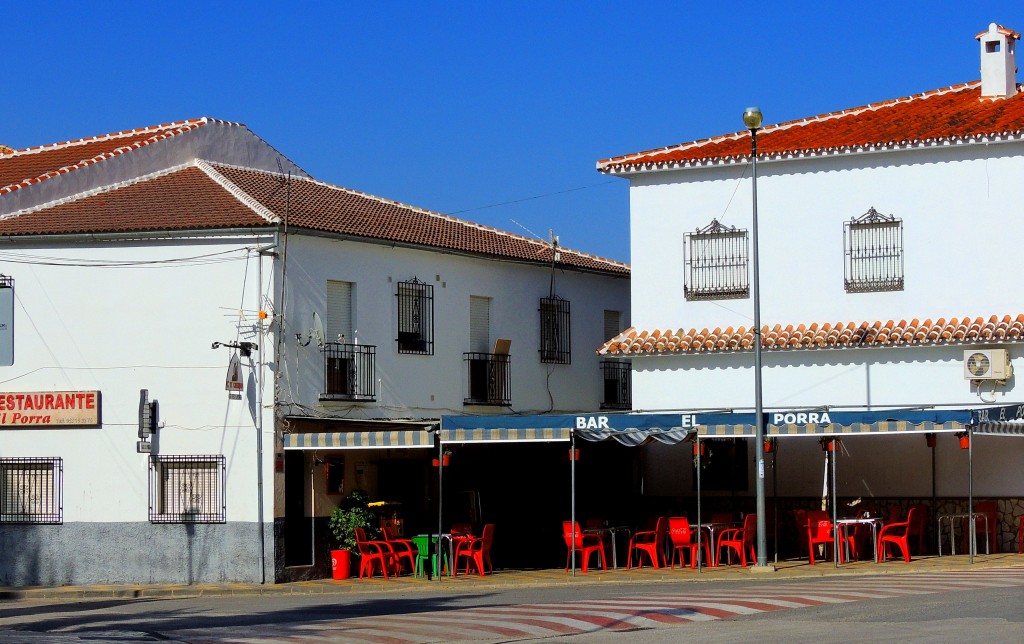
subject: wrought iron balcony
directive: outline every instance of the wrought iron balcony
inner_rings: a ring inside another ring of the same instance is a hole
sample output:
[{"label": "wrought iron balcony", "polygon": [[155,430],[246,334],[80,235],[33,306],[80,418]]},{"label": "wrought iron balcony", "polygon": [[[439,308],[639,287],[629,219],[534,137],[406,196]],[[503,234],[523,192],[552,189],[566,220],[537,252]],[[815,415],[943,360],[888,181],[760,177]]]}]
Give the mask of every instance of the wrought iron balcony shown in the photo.
[{"label": "wrought iron balcony", "polygon": [[505,354],[470,352],[464,354],[468,367],[468,378],[469,388],[468,397],[464,399],[464,404],[475,405],[509,406],[511,402],[510,385],[510,356]]},{"label": "wrought iron balcony", "polygon": [[336,400],[370,402],[375,401],[375,358],[376,346],[359,344],[326,343],[324,348],[325,366],[325,387],[319,398],[323,401]]}]

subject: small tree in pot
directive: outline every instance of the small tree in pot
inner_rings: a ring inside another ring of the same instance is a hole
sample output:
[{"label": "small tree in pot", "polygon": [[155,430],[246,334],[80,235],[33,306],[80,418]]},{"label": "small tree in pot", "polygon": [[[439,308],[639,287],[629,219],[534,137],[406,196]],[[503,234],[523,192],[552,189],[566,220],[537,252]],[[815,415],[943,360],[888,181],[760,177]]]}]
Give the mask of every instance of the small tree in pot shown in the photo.
[{"label": "small tree in pot", "polygon": [[351,567],[351,558],[353,554],[359,555],[355,535],[355,528],[363,528],[370,539],[378,539],[377,520],[375,512],[368,507],[369,496],[364,490],[353,490],[331,514],[328,525],[336,548],[331,550],[333,578],[338,579],[348,578]]}]

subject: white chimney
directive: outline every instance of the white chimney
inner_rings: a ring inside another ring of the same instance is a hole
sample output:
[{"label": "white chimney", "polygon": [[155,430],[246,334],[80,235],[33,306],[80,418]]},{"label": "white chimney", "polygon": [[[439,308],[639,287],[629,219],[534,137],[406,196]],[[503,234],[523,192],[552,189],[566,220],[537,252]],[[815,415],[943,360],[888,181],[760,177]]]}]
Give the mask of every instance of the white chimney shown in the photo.
[{"label": "white chimney", "polygon": [[981,51],[981,97],[990,97],[1007,98],[1014,96],[1017,92],[1016,80],[1015,41],[1022,37],[1019,33],[992,22],[987,30],[976,35],[976,39],[980,41]]}]

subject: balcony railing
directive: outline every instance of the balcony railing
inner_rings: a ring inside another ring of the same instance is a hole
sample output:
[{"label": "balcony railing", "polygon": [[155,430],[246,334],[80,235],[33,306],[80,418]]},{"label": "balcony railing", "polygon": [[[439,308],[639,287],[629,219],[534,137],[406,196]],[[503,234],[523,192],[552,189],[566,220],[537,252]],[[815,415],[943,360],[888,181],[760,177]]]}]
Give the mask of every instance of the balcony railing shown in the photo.
[{"label": "balcony railing", "polygon": [[602,409],[632,409],[631,390],[631,362],[603,361],[600,364],[602,372],[603,386],[603,396],[601,404]]},{"label": "balcony railing", "polygon": [[375,400],[375,355],[376,349],[375,345],[327,343],[324,350],[325,364],[325,382],[324,393],[320,394],[320,401],[338,400],[371,402]]},{"label": "balcony railing", "polygon": [[500,354],[473,352],[464,354],[468,367],[468,376],[469,390],[468,397],[464,399],[464,404],[474,405],[510,406],[511,402],[510,385],[510,356],[506,354]]}]

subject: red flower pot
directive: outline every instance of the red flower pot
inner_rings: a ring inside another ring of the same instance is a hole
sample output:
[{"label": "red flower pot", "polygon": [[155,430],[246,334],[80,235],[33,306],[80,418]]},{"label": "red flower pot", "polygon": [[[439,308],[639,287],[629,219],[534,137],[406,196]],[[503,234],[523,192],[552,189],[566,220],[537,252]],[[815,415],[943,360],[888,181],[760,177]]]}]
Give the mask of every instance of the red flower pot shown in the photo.
[{"label": "red flower pot", "polygon": [[774,449],[774,444],[770,441],[764,441],[763,451],[766,454],[772,453]]},{"label": "red flower pot", "polygon": [[347,550],[331,550],[332,576],[333,579],[348,579],[351,573],[351,553]]},{"label": "red flower pot", "polygon": [[825,451],[830,451],[830,452],[834,450],[834,440],[828,440],[822,443],[822,449]]},{"label": "red flower pot", "polygon": [[970,438],[967,434],[959,437],[959,444],[962,449],[969,449],[970,445]]},{"label": "red flower pot", "polygon": [[694,456],[698,456],[698,448],[699,450],[699,454],[703,457],[706,453],[706,444],[702,443],[699,444],[694,442],[693,447],[693,452]]}]

